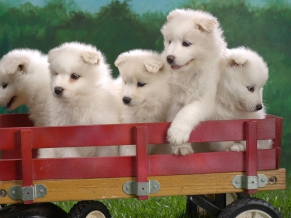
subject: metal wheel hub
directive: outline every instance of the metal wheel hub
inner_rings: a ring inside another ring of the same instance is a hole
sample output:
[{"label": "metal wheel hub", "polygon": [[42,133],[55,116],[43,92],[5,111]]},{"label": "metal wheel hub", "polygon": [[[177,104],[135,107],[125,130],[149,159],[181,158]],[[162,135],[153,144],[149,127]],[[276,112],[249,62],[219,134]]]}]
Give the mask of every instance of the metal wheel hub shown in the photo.
[{"label": "metal wheel hub", "polygon": [[102,212],[98,211],[93,211],[89,213],[86,217],[87,218],[106,218]]},{"label": "metal wheel hub", "polygon": [[250,210],[243,212],[236,217],[237,218],[272,218],[271,216],[264,212],[260,210],[257,210],[253,209],[255,210]]}]

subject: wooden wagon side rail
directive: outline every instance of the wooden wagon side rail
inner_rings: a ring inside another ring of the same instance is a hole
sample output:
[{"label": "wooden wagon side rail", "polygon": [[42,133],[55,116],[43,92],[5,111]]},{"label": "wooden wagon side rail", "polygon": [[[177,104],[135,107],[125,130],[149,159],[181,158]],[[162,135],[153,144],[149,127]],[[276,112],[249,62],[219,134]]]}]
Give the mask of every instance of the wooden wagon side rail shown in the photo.
[{"label": "wooden wagon side rail", "polygon": [[[281,136],[281,132],[277,131],[279,121],[282,125],[281,118],[269,117],[267,119],[254,121],[246,120],[224,121],[210,121],[201,123],[192,133],[189,141],[194,142],[199,142],[233,140],[245,140],[252,136],[252,145],[247,146],[253,151],[248,153],[240,152],[225,152],[197,153],[186,157],[170,155],[146,155],[146,145],[166,143],[166,133],[170,123],[123,124],[113,125],[75,126],[63,127],[42,127],[12,128],[0,128],[0,134],[1,140],[0,147],[2,151],[16,149],[21,150],[22,154],[22,159],[4,159],[0,160],[0,180],[13,180],[22,179],[22,170],[33,179],[66,179],[89,178],[103,178],[137,176],[137,170],[136,166],[147,166],[147,175],[152,176],[175,174],[212,173],[223,172],[246,171],[255,165],[253,171],[262,170],[269,170],[278,168],[278,162],[277,158],[280,151],[276,145],[272,149],[256,151],[256,139],[269,139],[280,140],[277,135]],[[105,157],[83,158],[32,159],[31,149],[56,147],[101,146],[137,144],[140,143],[137,147],[138,153],[137,157]],[[250,122],[253,126],[253,130],[246,134],[246,127]],[[255,164],[248,164],[247,158],[252,156],[251,160],[255,161]],[[115,166],[123,166],[122,172]],[[139,135],[138,129],[142,130]]]},{"label": "wooden wagon side rail", "polygon": [[[227,173],[238,172],[244,173],[248,177],[257,176],[258,171],[274,172],[279,173],[276,177],[284,178],[285,171],[278,170],[280,160],[280,146],[282,134],[282,119],[269,115],[266,119],[260,120],[207,121],[200,124],[192,131],[189,142],[233,141],[246,140],[247,144],[247,152],[222,152],[196,153],[185,157],[170,155],[146,155],[146,144],[160,144],[167,143],[166,136],[170,123],[151,123],[83,126],[41,127],[10,127],[0,126],[0,148],[3,152],[10,151],[19,151],[22,158],[10,156],[0,160],[0,177],[1,185],[8,184],[13,180],[21,180],[22,187],[31,187],[39,181],[45,181],[43,185],[50,181],[60,182],[84,180],[88,181],[95,180],[101,182],[122,181],[127,178],[135,179],[137,183],[142,184],[148,182],[149,178],[170,179],[199,175],[208,174],[213,173],[224,178]],[[40,148],[96,146],[125,145],[136,144],[138,154],[134,157],[98,157],[76,158],[59,158],[43,159],[33,158],[33,151]],[[257,150],[257,141],[265,139],[274,139],[274,145],[272,149],[262,150]],[[280,180],[270,189],[282,189],[284,182]],[[103,198],[115,198],[115,195],[107,195],[101,194]],[[148,195],[141,195],[138,199],[147,199]],[[257,189],[249,189],[249,193],[256,193]],[[189,185],[182,182],[179,186],[187,187]],[[33,203],[33,200],[25,200],[24,203]],[[187,194],[199,194],[192,190]],[[160,194],[154,196],[166,196],[159,190]],[[181,191],[173,195],[186,194]],[[230,187],[221,189],[222,193]],[[203,191],[204,194],[217,192],[207,192]],[[71,197],[65,200],[75,200]],[[1,126],[3,120],[0,116]],[[230,188],[229,192],[235,192]],[[196,180],[192,181],[196,185]]]}]

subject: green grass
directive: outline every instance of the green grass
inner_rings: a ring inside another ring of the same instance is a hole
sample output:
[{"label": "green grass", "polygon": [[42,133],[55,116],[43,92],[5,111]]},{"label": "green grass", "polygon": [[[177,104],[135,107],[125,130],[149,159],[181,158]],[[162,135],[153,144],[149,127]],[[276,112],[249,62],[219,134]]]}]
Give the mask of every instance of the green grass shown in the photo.
[{"label": "green grass", "polygon": [[[123,199],[103,200],[99,200],[106,205],[110,212],[113,218],[140,218],[157,217],[161,218],[165,217],[170,218],[189,218],[185,213],[186,203],[186,196],[175,196],[171,197],[165,197],[149,198],[149,200],[144,201],[140,201],[136,199]],[[56,204],[68,212],[70,209],[76,202],[57,202]]]},{"label": "green grass", "polygon": [[[165,197],[149,198],[149,200],[144,201],[140,201],[136,199],[123,199],[103,200],[99,200],[106,205],[110,212],[113,218],[146,218],[151,217],[156,218],[190,218],[185,212],[186,206],[186,196],[173,196],[171,197]],[[284,218],[291,217],[291,186],[290,179],[288,179],[287,190],[282,190],[270,191],[258,192],[257,194],[251,195],[253,196],[267,201],[280,211],[280,212]],[[76,202],[57,202],[56,204],[68,212],[70,209]]]},{"label": "green grass", "polygon": [[112,201],[102,202],[107,205],[113,217],[133,218],[136,217],[144,218],[153,217],[153,213],[155,217],[173,217],[186,218],[185,212],[186,204],[186,196],[181,196],[177,197],[167,197],[151,198],[146,201],[140,201],[136,199],[130,199],[122,200],[120,199]]}]

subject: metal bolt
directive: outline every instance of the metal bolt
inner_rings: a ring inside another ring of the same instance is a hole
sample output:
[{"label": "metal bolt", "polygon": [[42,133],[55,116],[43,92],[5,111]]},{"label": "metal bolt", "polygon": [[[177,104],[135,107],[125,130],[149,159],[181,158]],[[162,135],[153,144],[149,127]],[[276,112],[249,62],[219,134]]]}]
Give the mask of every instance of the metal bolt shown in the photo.
[{"label": "metal bolt", "polygon": [[238,184],[241,182],[238,180],[236,180],[235,183]]},{"label": "metal bolt", "polygon": [[12,191],[12,195],[15,195],[15,191]]},{"label": "metal bolt", "polygon": [[153,188],[156,189],[157,187],[157,185],[154,185]]},{"label": "metal bolt", "polygon": [[131,188],[128,186],[126,186],[126,190],[129,190]]},{"label": "metal bolt", "polygon": [[3,189],[1,189],[0,192],[0,197],[5,197],[6,195],[6,191]]},{"label": "metal bolt", "polygon": [[272,175],[269,179],[269,183],[271,184],[275,184],[277,180],[277,178],[273,176]]},{"label": "metal bolt", "polygon": [[40,189],[39,192],[42,193],[45,191],[42,189]]},{"label": "metal bolt", "polygon": [[262,177],[261,182],[265,182],[265,178],[263,178]]}]

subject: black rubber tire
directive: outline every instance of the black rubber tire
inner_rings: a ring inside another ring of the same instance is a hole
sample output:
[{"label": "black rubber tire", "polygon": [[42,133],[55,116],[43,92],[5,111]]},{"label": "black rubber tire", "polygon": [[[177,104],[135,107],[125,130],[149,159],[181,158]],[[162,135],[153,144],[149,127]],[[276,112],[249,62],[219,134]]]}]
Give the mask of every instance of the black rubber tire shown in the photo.
[{"label": "black rubber tire", "polygon": [[1,209],[7,206],[6,204],[0,204],[0,209]]},{"label": "black rubber tire", "polygon": [[56,205],[52,203],[34,203],[32,204],[12,204],[0,209],[0,217],[3,218],[54,218],[68,218],[68,214],[62,209]]},{"label": "black rubber tire", "polygon": [[90,212],[94,211],[98,211],[102,213],[107,218],[111,218],[110,212],[104,204],[98,201],[80,201],[72,207],[69,213],[69,218],[86,218],[86,217]]},{"label": "black rubber tire", "polygon": [[270,217],[275,218],[282,218],[281,214],[280,213],[274,206],[267,202],[263,200],[255,198],[242,198],[244,199],[239,199],[230,204],[219,214],[218,218],[234,218],[241,214],[241,213],[246,212],[250,210],[256,210],[261,211],[269,215]]}]

